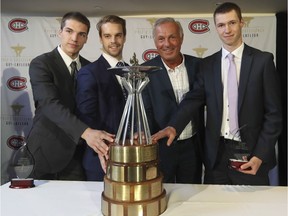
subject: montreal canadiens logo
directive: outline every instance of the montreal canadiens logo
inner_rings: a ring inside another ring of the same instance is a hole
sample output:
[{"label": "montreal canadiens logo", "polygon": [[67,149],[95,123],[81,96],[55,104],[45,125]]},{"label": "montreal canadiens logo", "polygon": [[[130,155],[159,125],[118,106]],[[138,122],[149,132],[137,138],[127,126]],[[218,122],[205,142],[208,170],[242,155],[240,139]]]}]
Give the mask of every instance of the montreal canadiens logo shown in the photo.
[{"label": "montreal canadiens logo", "polygon": [[27,88],[26,83],[27,83],[27,79],[25,77],[21,77],[15,76],[16,77],[11,77],[7,82],[7,86],[10,90],[15,91],[19,91],[23,90]]},{"label": "montreal canadiens logo", "polygon": [[12,19],[8,24],[9,29],[14,32],[19,33],[27,30],[28,28],[27,23],[28,25],[28,20],[26,19],[18,18],[14,18],[16,19]]},{"label": "montreal canadiens logo", "polygon": [[201,19],[197,19],[195,20],[194,20],[190,22],[188,27],[191,32],[197,34],[202,34],[207,32],[210,31],[209,26],[209,22],[210,21]]},{"label": "montreal canadiens logo", "polygon": [[7,146],[11,148],[12,149],[16,150],[20,148],[20,147],[24,145],[25,139],[23,136],[19,136],[13,135],[9,137],[7,141]]},{"label": "montreal canadiens logo", "polygon": [[155,49],[149,49],[145,51],[144,52],[142,55],[142,59],[145,61],[151,60],[152,59],[159,55],[158,51]]}]

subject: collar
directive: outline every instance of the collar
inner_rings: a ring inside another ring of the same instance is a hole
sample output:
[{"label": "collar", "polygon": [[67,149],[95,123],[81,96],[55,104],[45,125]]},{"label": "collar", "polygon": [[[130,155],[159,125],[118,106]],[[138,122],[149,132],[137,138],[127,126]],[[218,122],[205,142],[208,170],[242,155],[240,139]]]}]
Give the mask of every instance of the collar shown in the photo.
[{"label": "collar", "polygon": [[175,67],[175,69],[170,68],[168,65],[167,67],[167,65],[161,57],[161,59],[164,66],[168,72],[174,72],[176,68],[177,69],[179,69],[179,70],[183,68],[184,66],[185,68],[185,59],[183,54],[181,54],[182,56],[182,61],[179,65]]},{"label": "collar", "polygon": [[103,56],[109,64],[111,67],[115,67],[116,65],[119,61],[123,61],[124,62],[123,60],[119,60],[106,53],[103,52],[102,54]]},{"label": "collar", "polygon": [[[244,44],[242,41],[242,44],[236,49],[232,52],[231,52],[237,59],[241,59],[242,57],[243,52],[244,48]],[[222,46],[222,59],[225,59],[230,52],[228,51]]]},{"label": "collar", "polygon": [[76,61],[77,65],[78,69],[79,68],[81,64],[80,61],[79,54],[75,59],[71,59],[70,56],[68,56],[61,48],[59,44],[57,48],[57,49],[59,53],[64,61],[67,67],[70,68],[70,65],[72,61]]}]

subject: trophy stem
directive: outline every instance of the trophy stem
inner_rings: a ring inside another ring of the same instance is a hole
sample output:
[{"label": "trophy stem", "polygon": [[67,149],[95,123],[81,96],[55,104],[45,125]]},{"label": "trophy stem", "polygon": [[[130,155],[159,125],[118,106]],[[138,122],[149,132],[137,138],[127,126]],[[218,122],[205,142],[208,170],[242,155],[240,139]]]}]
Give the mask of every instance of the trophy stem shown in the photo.
[{"label": "trophy stem", "polygon": [[131,100],[129,96],[128,96],[123,112],[119,126],[116,137],[115,142],[116,143],[118,143],[118,145],[121,137],[121,135],[125,121],[127,114],[128,114],[131,102]]},{"label": "trophy stem", "polygon": [[[133,141],[134,129],[135,115],[134,116],[135,110],[135,94],[130,95],[132,96],[132,111],[130,130],[130,144],[133,145]],[[125,135],[123,139],[124,141],[125,137]],[[129,122],[129,119],[128,120]]]},{"label": "trophy stem", "polygon": [[144,88],[148,83],[149,79],[146,74],[139,71],[133,71],[126,74],[122,80],[123,87],[127,90],[128,94],[127,100],[124,109],[116,137],[115,142],[124,146],[128,139],[131,146],[134,144],[134,135],[135,131],[138,134],[137,143],[141,145],[151,143],[151,136],[148,124],[143,101],[141,93]]},{"label": "trophy stem", "polygon": [[141,108],[143,121],[144,133],[145,137],[147,141],[147,143],[152,143],[152,140],[150,131],[147,118],[145,110],[143,101],[142,96],[142,94],[139,94],[139,100]]},{"label": "trophy stem", "polygon": [[[139,98],[139,94],[136,94],[136,100],[137,114],[138,118],[137,119],[137,127],[138,131],[142,131],[141,124],[140,111]],[[139,135],[139,144],[142,145],[143,143],[141,134],[137,134]],[[143,113],[142,111],[141,113]]]}]

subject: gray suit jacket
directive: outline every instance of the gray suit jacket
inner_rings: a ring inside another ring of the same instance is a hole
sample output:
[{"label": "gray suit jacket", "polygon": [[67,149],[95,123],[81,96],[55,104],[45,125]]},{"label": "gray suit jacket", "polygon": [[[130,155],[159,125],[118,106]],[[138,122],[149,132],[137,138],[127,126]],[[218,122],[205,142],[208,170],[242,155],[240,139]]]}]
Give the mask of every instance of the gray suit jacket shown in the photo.
[{"label": "gray suit jacket", "polygon": [[[32,153],[35,159],[37,169],[43,173],[53,173],[58,172],[65,168],[73,156],[81,135],[88,126],[80,121],[74,114],[76,106],[75,103],[75,96],[73,81],[69,71],[58,51],[57,48],[52,51],[41,55],[32,60],[30,64],[29,72],[33,93],[33,97],[35,105],[35,115],[33,121],[33,125],[27,139],[28,148]],[[90,62],[82,57],[79,58],[82,66],[87,64]]]}]

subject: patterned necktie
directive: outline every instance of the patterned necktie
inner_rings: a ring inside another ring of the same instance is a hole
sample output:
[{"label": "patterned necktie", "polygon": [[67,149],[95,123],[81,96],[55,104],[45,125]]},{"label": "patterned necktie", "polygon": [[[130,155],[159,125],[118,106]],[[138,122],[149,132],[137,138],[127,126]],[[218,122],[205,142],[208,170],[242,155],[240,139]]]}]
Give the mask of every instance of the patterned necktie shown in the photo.
[{"label": "patterned necktie", "polygon": [[71,69],[71,74],[73,81],[74,85],[74,89],[76,89],[77,79],[77,71],[78,73],[77,65],[76,61],[72,61],[70,65]]},{"label": "patterned necktie", "polygon": [[115,65],[118,67],[122,67],[126,65],[121,61],[120,61]]},{"label": "patterned necktie", "polygon": [[238,114],[238,84],[237,79],[236,66],[234,60],[234,55],[230,53],[227,56],[229,60],[229,64],[227,84],[228,94],[229,114],[229,122],[230,132],[233,136],[233,138],[239,136]]}]

